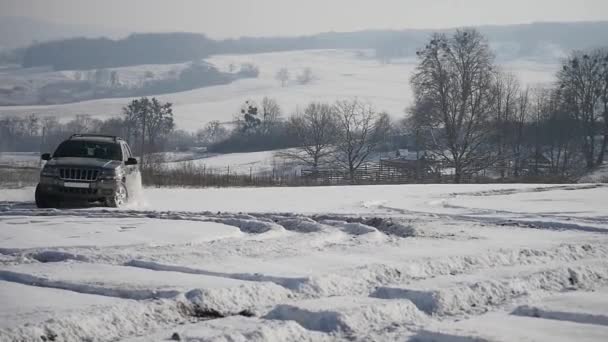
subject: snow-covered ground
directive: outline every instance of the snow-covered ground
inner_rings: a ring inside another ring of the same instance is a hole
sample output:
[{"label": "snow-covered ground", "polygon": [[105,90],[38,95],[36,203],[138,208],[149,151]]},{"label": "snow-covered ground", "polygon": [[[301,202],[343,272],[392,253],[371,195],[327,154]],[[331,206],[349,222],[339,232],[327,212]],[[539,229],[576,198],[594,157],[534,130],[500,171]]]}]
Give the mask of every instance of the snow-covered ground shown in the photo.
[{"label": "snow-covered ground", "polygon": [[604,163],[591,172],[590,172],[582,177],[579,181],[579,182],[584,183],[608,183],[608,163]]},{"label": "snow-covered ground", "polygon": [[[323,101],[332,102],[338,99],[352,98],[356,97],[371,102],[378,110],[385,111],[395,117],[401,117],[405,108],[411,105],[413,95],[409,83],[409,79],[415,67],[415,60],[400,61],[392,64],[383,64],[374,59],[360,57],[358,51],[342,50],[312,50],[268,53],[247,55],[217,55],[207,60],[223,71],[228,71],[230,64],[253,63],[260,68],[260,76],[256,79],[243,79],[227,85],[215,86],[177,93],[158,96],[160,100],[173,102],[176,122],[180,129],[195,130],[212,120],[231,121],[245,100],[259,101],[266,96],[275,98],[282,107],[286,115],[312,101]],[[61,105],[0,107],[0,114],[27,114],[52,115],[62,119],[70,119],[82,113],[102,118],[120,115],[122,107],[128,103],[129,99],[114,98],[88,101]],[[532,84],[552,82],[558,66],[527,61],[515,61],[501,66],[507,71],[515,72],[525,84]],[[174,69],[179,66],[146,66],[132,67],[119,70],[122,80],[139,79],[144,72],[150,70],[157,75]],[[292,81],[284,88],[275,78],[276,72],[282,68],[287,68],[292,76]],[[300,85],[294,79],[306,68],[311,68],[315,78],[310,84]],[[70,72],[60,73],[50,73],[46,70],[41,70],[39,78],[59,78],[74,77]],[[20,79],[26,76],[12,76]]]},{"label": "snow-covered ground", "polygon": [[11,166],[34,167],[40,165],[40,153],[36,152],[0,152],[0,166]]},{"label": "snow-covered ground", "polygon": [[[241,175],[270,173],[274,170],[277,172],[289,172],[296,168],[293,164],[281,157],[280,153],[286,150],[276,150],[272,151],[266,151],[242,153],[212,154],[206,156],[196,155],[189,158],[184,158],[185,160],[164,163],[169,168],[193,167],[197,169],[205,169],[211,172],[222,173],[241,174]],[[175,160],[175,158],[170,157],[166,160]]]},{"label": "snow-covered ground", "polygon": [[591,184],[565,185],[508,185],[425,185],[236,189],[145,189],[145,204],[118,210],[98,208],[38,210],[33,206],[33,188],[0,189],[0,341],[82,340],[95,341],[164,341],[170,338],[191,341],[608,341],[608,210],[605,205],[608,187]]}]

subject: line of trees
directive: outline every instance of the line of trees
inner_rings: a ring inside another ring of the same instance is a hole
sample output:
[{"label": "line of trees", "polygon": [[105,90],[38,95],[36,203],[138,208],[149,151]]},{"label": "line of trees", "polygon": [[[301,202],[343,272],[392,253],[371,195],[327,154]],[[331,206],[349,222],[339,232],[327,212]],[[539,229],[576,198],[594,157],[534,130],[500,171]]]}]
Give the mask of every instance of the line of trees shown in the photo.
[{"label": "line of trees", "polygon": [[460,182],[462,178],[490,168],[497,170],[501,178],[528,175],[551,175],[568,176],[592,169],[603,162],[608,138],[608,50],[576,51],[569,56],[557,74],[557,86],[540,89],[522,88],[515,76],[502,72],[494,62],[494,56],[485,38],[476,29],[458,30],[453,35],[435,34],[424,48],[417,52],[418,64],[411,81],[416,101],[409,110],[408,130],[417,138],[417,148],[424,150],[432,158],[453,169],[455,182]]},{"label": "line of trees", "polygon": [[[298,110],[285,121],[281,109],[275,99],[264,98],[259,105],[252,101],[246,101],[235,118],[233,131],[219,130],[217,122],[212,122],[196,134],[203,141],[215,141],[207,146],[210,152],[236,152],[284,149],[276,156],[315,170],[324,167],[335,167],[346,171],[352,179],[359,168],[374,157],[375,153],[386,149],[394,125],[387,114],[376,111],[371,104],[357,99],[337,101],[333,104],[312,102],[302,110]],[[218,137],[218,131],[224,134],[224,138]]]},{"label": "line of trees", "polygon": [[162,151],[176,147],[169,144],[176,134],[172,108],[172,104],[162,102],[155,98],[142,97],[134,100],[124,107],[122,115],[104,120],[96,119],[88,115],[79,115],[67,122],[62,123],[55,117],[32,114],[26,117],[9,116],[0,118],[0,151],[15,151],[19,152],[40,151],[51,151],[61,142],[74,133],[98,133],[119,136],[128,140],[133,150],[139,154]]}]

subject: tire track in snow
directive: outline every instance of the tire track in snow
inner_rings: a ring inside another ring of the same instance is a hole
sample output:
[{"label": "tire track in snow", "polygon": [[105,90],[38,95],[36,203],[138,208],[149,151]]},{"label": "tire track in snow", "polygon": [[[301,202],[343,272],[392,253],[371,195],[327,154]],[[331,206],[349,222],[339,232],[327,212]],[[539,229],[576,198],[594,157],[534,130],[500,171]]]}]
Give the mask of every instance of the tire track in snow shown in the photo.
[{"label": "tire track in snow", "polygon": [[588,324],[608,326],[608,315],[590,314],[591,313],[573,312],[559,311],[536,307],[536,306],[523,305],[516,308],[511,314],[518,316],[539,318]]},{"label": "tire track in snow", "polygon": [[253,274],[247,273],[231,273],[210,271],[202,269],[183,266],[162,264],[157,262],[138,260],[133,260],[124,264],[124,266],[136,267],[156,271],[177,272],[191,274],[196,274],[233,279],[255,282],[271,282],[289,289],[296,289],[307,278],[297,278],[283,277],[269,276],[257,273]]},{"label": "tire track in snow", "polygon": [[23,273],[4,270],[0,270],[0,280],[38,287],[52,288],[57,289],[71,291],[79,293],[105,296],[126,299],[141,300],[174,298],[180,294],[180,291],[170,290],[162,290],[128,289],[117,287],[117,288],[75,283],[66,281],[50,280],[46,278]]},{"label": "tire track in snow", "polygon": [[315,298],[337,296],[360,296],[369,294],[379,287],[412,281],[432,278],[438,276],[456,276],[498,267],[516,267],[524,265],[542,265],[548,262],[556,262],[569,263],[608,258],[608,247],[599,243],[594,245],[588,244],[575,245],[570,244],[547,250],[522,249],[514,250],[504,250],[473,256],[455,256],[435,258],[425,258],[412,260],[396,265],[373,264],[339,270],[334,272],[305,277],[280,277],[261,274],[216,272],[199,268],[177,265],[170,265],[157,262],[141,260],[130,260],[125,266],[138,267],[158,271],[187,273],[208,275],[255,282],[271,282],[281,286],[305,298]]},{"label": "tire track in snow", "polygon": [[[500,217],[481,216],[481,213],[461,214],[431,213],[421,212],[416,212],[382,205],[380,208],[398,213],[402,215],[418,215],[427,217],[433,219],[446,219],[487,224],[504,227],[505,226],[512,226],[521,228],[542,229],[557,231],[578,231],[591,233],[608,234],[608,227],[602,228],[574,223],[555,221],[542,221],[537,218],[544,218],[553,219],[562,217],[554,215],[532,215],[513,212],[483,211],[488,214],[505,213],[515,217],[508,218]],[[477,210],[472,208],[447,205],[449,207],[460,209],[473,210]]]},{"label": "tire track in snow", "polygon": [[602,262],[580,264],[578,263],[564,265],[535,271],[533,273],[463,282],[459,281],[442,285],[431,285],[426,283],[422,286],[416,286],[416,282],[402,286],[380,287],[370,296],[385,299],[409,299],[422,311],[430,315],[441,317],[469,315],[469,314],[478,315],[513,302],[527,299],[532,296],[547,295],[553,293],[559,293],[565,291],[592,290],[608,284],[608,263]]},{"label": "tire track in snow", "polygon": [[606,184],[584,184],[580,185],[562,185],[541,187],[531,188],[516,188],[493,190],[482,191],[464,192],[457,192],[449,194],[450,197],[461,196],[496,196],[517,194],[524,193],[544,192],[553,191],[565,190],[567,191],[584,190],[606,187]]}]

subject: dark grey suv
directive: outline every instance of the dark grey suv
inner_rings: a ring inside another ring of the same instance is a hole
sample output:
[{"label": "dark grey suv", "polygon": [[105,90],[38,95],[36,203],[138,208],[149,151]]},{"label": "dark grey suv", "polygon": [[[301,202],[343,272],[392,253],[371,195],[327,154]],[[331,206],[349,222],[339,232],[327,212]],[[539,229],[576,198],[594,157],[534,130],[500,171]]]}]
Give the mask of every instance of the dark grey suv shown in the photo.
[{"label": "dark grey suv", "polygon": [[121,207],[129,201],[129,189],[140,185],[131,183],[140,182],[139,171],[136,160],[133,156],[129,146],[123,139],[115,136],[88,134],[76,134],[60,144],[52,155],[47,153],[43,154],[41,158],[47,161],[40,175],[40,180],[35,192],[36,205],[40,208],[54,207],[64,202],[100,202],[111,207]]}]

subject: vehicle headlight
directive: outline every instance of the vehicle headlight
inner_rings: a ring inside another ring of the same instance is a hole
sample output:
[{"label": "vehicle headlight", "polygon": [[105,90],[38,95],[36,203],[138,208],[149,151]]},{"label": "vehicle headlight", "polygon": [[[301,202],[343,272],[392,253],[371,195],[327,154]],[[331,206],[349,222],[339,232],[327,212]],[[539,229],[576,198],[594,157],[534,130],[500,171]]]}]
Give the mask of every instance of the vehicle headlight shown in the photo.
[{"label": "vehicle headlight", "polygon": [[59,175],[59,169],[57,168],[58,167],[45,165],[42,170],[41,172],[41,176],[50,177],[58,177]]},{"label": "vehicle headlight", "polygon": [[106,169],[101,171],[100,176],[101,179],[121,179],[123,174],[115,169]]}]

